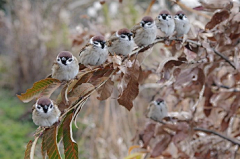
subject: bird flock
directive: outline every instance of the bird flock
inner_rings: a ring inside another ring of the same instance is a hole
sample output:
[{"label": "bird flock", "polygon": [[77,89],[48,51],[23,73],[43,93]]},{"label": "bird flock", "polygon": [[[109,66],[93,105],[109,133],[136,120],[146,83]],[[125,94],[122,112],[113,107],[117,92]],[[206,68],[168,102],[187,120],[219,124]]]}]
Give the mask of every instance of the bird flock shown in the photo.
[{"label": "bird flock", "polygon": [[[79,71],[79,63],[87,67],[92,66],[99,66],[105,63],[109,55],[113,55],[128,56],[132,51],[135,45],[139,47],[144,47],[149,45],[153,43],[157,36],[168,38],[174,36],[178,38],[189,32],[190,28],[190,23],[188,19],[185,14],[181,11],[177,12],[173,17],[168,10],[163,10],[154,20],[152,17],[148,16],[143,17],[140,23],[137,24],[131,29],[124,28],[119,30],[112,35],[110,37],[106,42],[104,37],[99,35],[91,38],[88,43],[81,49],[79,54],[79,58],[74,57],[71,52],[67,51],[63,51],[59,53],[56,59],[53,64],[52,68],[52,72],[51,76],[61,81],[68,81],[75,78]],[[33,111],[32,118],[34,123],[39,126],[45,127],[49,127],[58,121],[61,113],[56,104],[50,99],[46,97],[40,97],[36,102],[33,107]],[[158,119],[156,114],[150,113],[150,116],[156,120]],[[157,104],[161,106],[162,101]],[[154,110],[150,109],[150,112],[154,112]],[[165,107],[163,104],[163,108]]]}]

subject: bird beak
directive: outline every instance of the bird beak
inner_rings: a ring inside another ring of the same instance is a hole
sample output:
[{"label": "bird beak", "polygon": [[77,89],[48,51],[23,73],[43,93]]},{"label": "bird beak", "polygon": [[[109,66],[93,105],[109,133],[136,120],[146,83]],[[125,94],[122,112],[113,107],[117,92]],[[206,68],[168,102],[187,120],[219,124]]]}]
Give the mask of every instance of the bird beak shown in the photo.
[{"label": "bird beak", "polygon": [[100,43],[102,47],[102,50],[105,46],[105,43],[107,42],[103,41],[101,42]]},{"label": "bird beak", "polygon": [[61,60],[64,65],[66,65],[66,60],[68,60],[64,57],[62,57]]},{"label": "bird beak", "polygon": [[46,104],[43,108],[43,110],[46,114],[48,110],[48,106]]},{"label": "bird beak", "polygon": [[130,41],[133,34],[132,33],[128,33],[128,35],[129,41]]}]

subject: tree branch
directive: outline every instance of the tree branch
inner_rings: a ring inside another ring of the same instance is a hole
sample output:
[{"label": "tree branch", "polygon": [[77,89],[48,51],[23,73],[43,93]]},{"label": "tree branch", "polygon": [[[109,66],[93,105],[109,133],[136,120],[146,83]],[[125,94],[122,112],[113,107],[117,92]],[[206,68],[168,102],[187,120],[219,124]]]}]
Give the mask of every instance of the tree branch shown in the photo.
[{"label": "tree branch", "polygon": [[219,52],[215,49],[213,49],[214,53],[221,57],[222,58],[228,63],[235,69],[236,69],[236,68],[232,62],[225,56]]},{"label": "tree branch", "polygon": [[236,140],[238,139],[228,137],[219,133],[212,130],[202,128],[194,127],[196,128],[192,128],[196,131],[200,131],[213,134],[218,136],[230,142],[232,142],[232,143],[240,146],[240,141]]}]

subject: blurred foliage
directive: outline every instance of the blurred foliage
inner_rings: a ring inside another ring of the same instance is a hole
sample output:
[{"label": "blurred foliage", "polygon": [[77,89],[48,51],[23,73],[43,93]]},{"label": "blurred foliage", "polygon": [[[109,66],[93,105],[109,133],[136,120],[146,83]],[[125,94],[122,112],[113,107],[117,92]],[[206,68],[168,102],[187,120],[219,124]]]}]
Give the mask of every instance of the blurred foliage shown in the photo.
[{"label": "blurred foliage", "polygon": [[26,144],[28,141],[28,139],[34,131],[35,127],[31,120],[31,116],[29,113],[26,118],[27,119],[21,120],[20,118],[24,113],[26,110],[26,105],[22,104],[20,101],[13,97],[11,93],[7,90],[1,89],[0,94],[0,130],[1,130],[0,137],[0,157],[1,159],[18,158],[23,158]]}]

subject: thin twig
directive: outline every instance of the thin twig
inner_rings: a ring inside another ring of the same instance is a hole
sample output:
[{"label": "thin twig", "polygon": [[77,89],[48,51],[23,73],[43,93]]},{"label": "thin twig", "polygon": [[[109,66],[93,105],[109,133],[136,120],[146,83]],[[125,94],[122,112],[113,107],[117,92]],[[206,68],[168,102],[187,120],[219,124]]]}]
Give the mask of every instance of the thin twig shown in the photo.
[{"label": "thin twig", "polygon": [[[216,49],[212,48],[213,52],[217,55],[219,56],[226,61],[226,62],[230,64],[230,66],[232,66],[235,70],[236,68],[232,62],[224,55],[218,51]],[[200,47],[202,47],[202,44],[196,41],[190,40],[186,40],[186,42],[194,44]],[[171,40],[180,41],[184,41],[182,39],[172,38],[174,39],[169,39]]]},{"label": "thin twig", "polygon": [[156,1],[157,0],[152,0],[147,9],[145,13],[143,14],[148,15],[149,15],[150,12],[153,5]]},{"label": "thin twig", "polygon": [[215,49],[213,47],[212,51],[213,50],[215,54],[216,54],[222,58],[228,63],[235,69],[236,69],[236,68],[232,62],[225,56],[219,52]]},{"label": "thin twig", "polygon": [[219,133],[212,130],[201,128],[194,127],[196,128],[192,128],[196,131],[200,131],[208,133],[211,133],[220,137],[228,141],[232,142],[232,143],[240,146],[240,141],[237,141],[237,139],[228,137]]}]

